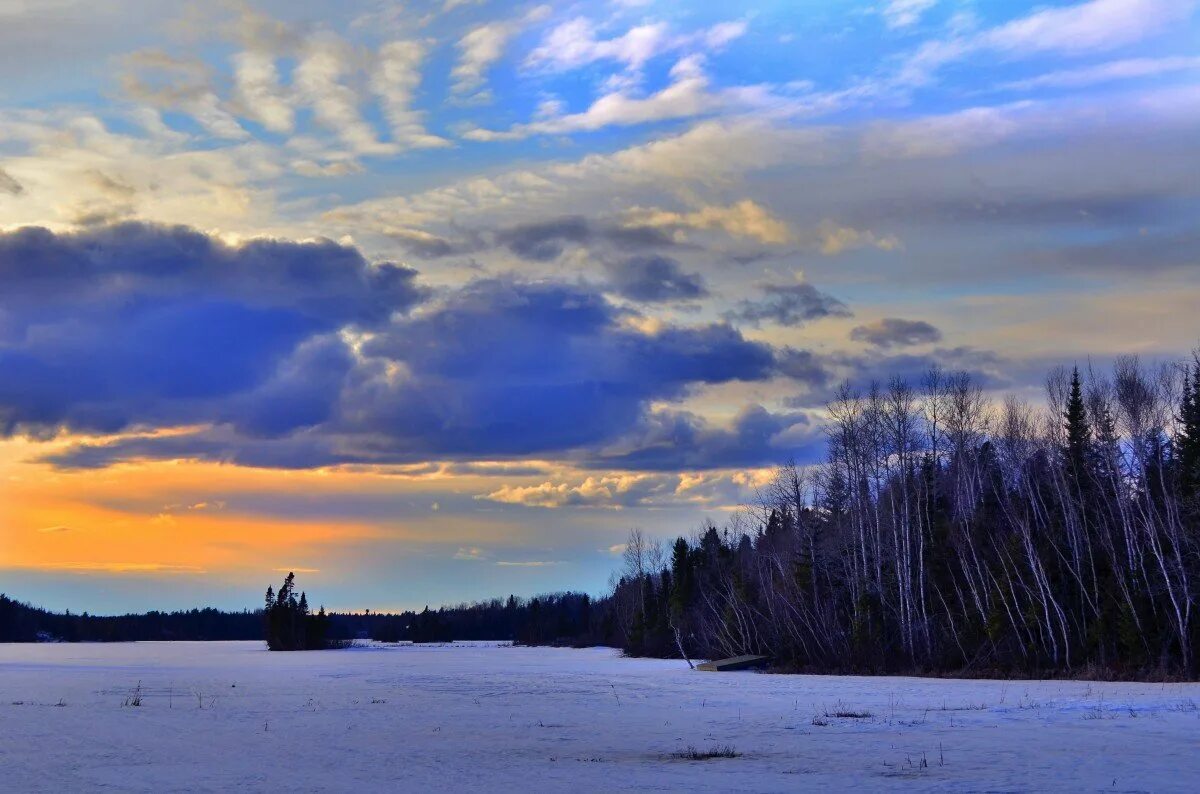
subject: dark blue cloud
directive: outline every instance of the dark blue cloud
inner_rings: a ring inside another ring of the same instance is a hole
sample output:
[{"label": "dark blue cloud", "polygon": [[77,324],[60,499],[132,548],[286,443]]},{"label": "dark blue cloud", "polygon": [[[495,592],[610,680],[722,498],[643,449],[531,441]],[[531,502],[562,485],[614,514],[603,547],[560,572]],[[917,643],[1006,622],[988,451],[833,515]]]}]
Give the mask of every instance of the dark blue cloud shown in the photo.
[{"label": "dark blue cloud", "polygon": [[688,328],[668,327],[655,334],[640,333],[624,321],[629,317],[588,287],[555,283],[525,283],[494,279],[476,282],[451,295],[440,307],[394,323],[362,351],[372,360],[403,364],[408,376],[396,382],[377,377],[355,389],[346,415],[357,417],[356,431],[383,427],[402,449],[421,454],[513,455],[564,450],[605,443],[639,422],[651,401],[678,399],[693,385],[769,378],[775,358],[769,346],[745,340],[736,329],[720,324]]},{"label": "dark blue cloud", "polygon": [[842,317],[850,316],[851,312],[843,302],[821,291],[807,283],[791,284],[765,284],[760,287],[762,298],[740,301],[736,308],[725,315],[729,321],[743,323],[757,327],[765,323],[790,327],[802,325],[811,321],[831,316]]},{"label": "dark blue cloud", "polygon": [[[423,299],[413,270],[389,264],[369,265],[355,249],[329,242],[299,243],[263,240],[232,246],[190,229],[131,223],[62,235],[35,227],[0,235],[0,432],[51,434],[58,430],[115,431],[131,426],[213,421],[232,402],[270,382],[306,341],[348,326],[375,327]],[[272,420],[280,431],[289,412],[282,411]],[[320,411],[309,405],[308,417]]]},{"label": "dark blue cloud", "polygon": [[848,335],[851,340],[858,341],[880,348],[911,346],[941,341],[942,337],[941,331],[928,322],[909,320],[898,318],[884,318],[878,321],[853,328]]},{"label": "dark blue cloud", "polygon": [[587,465],[598,468],[629,468],[643,470],[705,469],[735,467],[753,467],[777,464],[789,459],[802,463],[817,462],[823,449],[823,439],[819,429],[805,413],[797,411],[774,413],[758,405],[751,405],[742,409],[728,427],[715,426],[701,417],[687,411],[667,410],[653,413],[624,438],[613,444],[588,461]]},{"label": "dark blue cloud", "polygon": [[[0,237],[0,277],[5,284],[0,342],[0,409],[5,431],[50,434],[62,429],[112,432],[196,424],[202,429],[180,434],[135,433],[111,442],[77,446],[48,460],[60,466],[94,466],[144,458],[195,458],[274,467],[559,455],[585,461],[602,448],[645,431],[654,404],[679,400],[704,384],[765,380],[778,374],[775,351],[723,323],[640,331],[637,315],[610,302],[597,286],[492,278],[447,291],[415,312],[406,311],[426,299],[409,269],[368,265],[355,250],[327,243],[256,242],[233,247],[186,229],[128,225],[63,235],[33,228]],[[697,466],[715,465],[721,454],[693,455]],[[353,348],[343,331],[351,326],[365,332]],[[645,466],[664,466],[664,451],[645,456]],[[613,460],[643,465],[637,454]]]},{"label": "dark blue cloud", "polygon": [[579,246],[597,243],[625,250],[638,250],[676,245],[675,241],[667,231],[652,227],[596,224],[581,216],[565,216],[550,220],[514,226],[495,231],[493,237],[496,243],[525,259],[536,261],[551,261],[558,258],[569,245]]},{"label": "dark blue cloud", "polygon": [[685,273],[677,260],[661,255],[646,256],[635,256],[605,264],[610,286],[617,294],[628,299],[643,302],[655,302],[696,299],[709,294],[699,273]]}]

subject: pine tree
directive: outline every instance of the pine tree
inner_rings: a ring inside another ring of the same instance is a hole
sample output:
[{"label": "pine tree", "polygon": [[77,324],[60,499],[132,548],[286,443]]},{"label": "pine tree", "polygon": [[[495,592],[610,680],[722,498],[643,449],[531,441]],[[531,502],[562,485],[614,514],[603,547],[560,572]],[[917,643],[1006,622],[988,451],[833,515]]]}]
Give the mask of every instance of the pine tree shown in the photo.
[{"label": "pine tree", "polygon": [[1067,403],[1064,413],[1066,436],[1065,454],[1068,473],[1077,484],[1084,482],[1090,453],[1091,433],[1078,370],[1076,366],[1073,371]]}]

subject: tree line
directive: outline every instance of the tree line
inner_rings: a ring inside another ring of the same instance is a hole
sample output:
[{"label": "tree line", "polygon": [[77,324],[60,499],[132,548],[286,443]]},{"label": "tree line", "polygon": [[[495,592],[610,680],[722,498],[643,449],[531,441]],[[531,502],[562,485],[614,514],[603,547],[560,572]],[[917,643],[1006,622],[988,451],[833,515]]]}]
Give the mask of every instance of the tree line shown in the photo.
[{"label": "tree line", "polygon": [[591,598],[583,593],[554,593],[526,599],[517,596],[419,611],[343,613],[325,612],[320,606],[315,614],[309,609],[306,592],[296,593],[294,576],[290,584],[287,579],[277,593],[272,587],[261,609],[233,612],[207,608],[182,611],[102,616],[71,612],[57,613],[32,606],[0,594],[0,642],[84,642],[260,640],[281,649],[307,649],[339,646],[358,638],[387,642],[443,643],[458,640],[501,640],[533,645],[572,644],[594,644],[600,640],[592,636]]},{"label": "tree line", "polygon": [[1045,405],[1037,408],[1013,396],[995,405],[969,375],[931,370],[917,386],[899,378],[858,391],[844,385],[829,407],[828,460],[818,467],[782,466],[752,505],[721,530],[712,525],[665,548],[635,532],[625,550],[624,569],[609,598],[598,605],[617,632],[605,638],[634,655],[707,657],[765,653],[785,668],[826,672],[920,672],[1196,676],[1200,644],[1196,613],[1200,571],[1200,360],[1179,366],[1145,367],[1135,358],[1119,358],[1109,372],[1057,369],[1047,379]]},{"label": "tree line", "polygon": [[230,612],[209,608],[165,612],[159,611],[111,616],[99,616],[86,613],[56,613],[18,601],[4,594],[0,594],[0,642],[76,641],[95,642],[193,640],[253,640],[262,637],[262,614],[257,611]]}]

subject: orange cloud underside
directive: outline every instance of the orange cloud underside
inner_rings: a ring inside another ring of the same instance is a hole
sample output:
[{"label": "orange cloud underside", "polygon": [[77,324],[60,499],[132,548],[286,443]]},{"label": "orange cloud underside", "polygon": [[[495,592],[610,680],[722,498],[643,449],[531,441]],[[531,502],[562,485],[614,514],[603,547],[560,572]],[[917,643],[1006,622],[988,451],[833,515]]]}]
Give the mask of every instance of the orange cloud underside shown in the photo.
[{"label": "orange cloud underside", "polygon": [[[59,439],[42,443],[14,437],[0,442],[0,567],[81,573],[129,575],[188,573],[223,574],[305,567],[336,574],[343,547],[361,544],[400,542],[468,545],[505,543],[517,539],[523,530],[492,514],[492,508],[481,504],[470,513],[447,514],[431,506],[445,495],[487,493],[499,486],[483,463],[482,474],[452,474],[438,464],[383,469],[353,468],[292,471],[249,468],[191,461],[177,461],[122,464],[99,470],[61,471],[30,461],[81,439]],[[271,506],[316,504],[327,496],[411,495],[413,503],[428,504],[431,510],[415,521],[385,516],[345,519],[323,515],[303,519],[304,509],[288,511],[289,516],[271,515]],[[268,506],[254,512],[239,511],[229,504],[240,496],[253,497],[246,502]]]},{"label": "orange cloud underside", "polygon": [[[244,492],[309,494],[346,487],[349,474],[249,470],[211,464],[177,462],[115,467],[100,471],[55,472],[45,466],[26,462],[34,452],[45,452],[45,446],[17,439],[0,444],[0,567],[125,574],[206,572],[252,568],[272,569],[295,561],[319,558],[321,548],[329,544],[380,536],[381,528],[364,522],[283,520],[261,515],[240,515],[225,511],[220,503],[190,500],[188,494],[219,492],[229,494]],[[107,505],[132,502],[145,507],[126,508]]]}]

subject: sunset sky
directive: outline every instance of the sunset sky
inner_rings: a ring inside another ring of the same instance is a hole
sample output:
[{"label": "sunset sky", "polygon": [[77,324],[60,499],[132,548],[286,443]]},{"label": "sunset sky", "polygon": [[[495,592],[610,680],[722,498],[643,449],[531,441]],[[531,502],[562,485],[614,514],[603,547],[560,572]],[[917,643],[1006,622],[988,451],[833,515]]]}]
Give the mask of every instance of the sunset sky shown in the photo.
[{"label": "sunset sky", "polygon": [[266,586],[293,569],[314,600],[334,609],[391,609],[569,588],[601,592],[632,526],[663,538],[727,519],[784,460],[819,461],[823,407],[838,382],[918,375],[932,363],[973,373],[991,391],[1037,399],[1048,367],[1135,353],[1152,360],[1181,357],[1200,341],[1200,13],[1197,0],[948,0],[506,3],[499,0],[215,2],[0,0],[0,591],[51,608],[106,612],[192,606],[256,607]]}]

